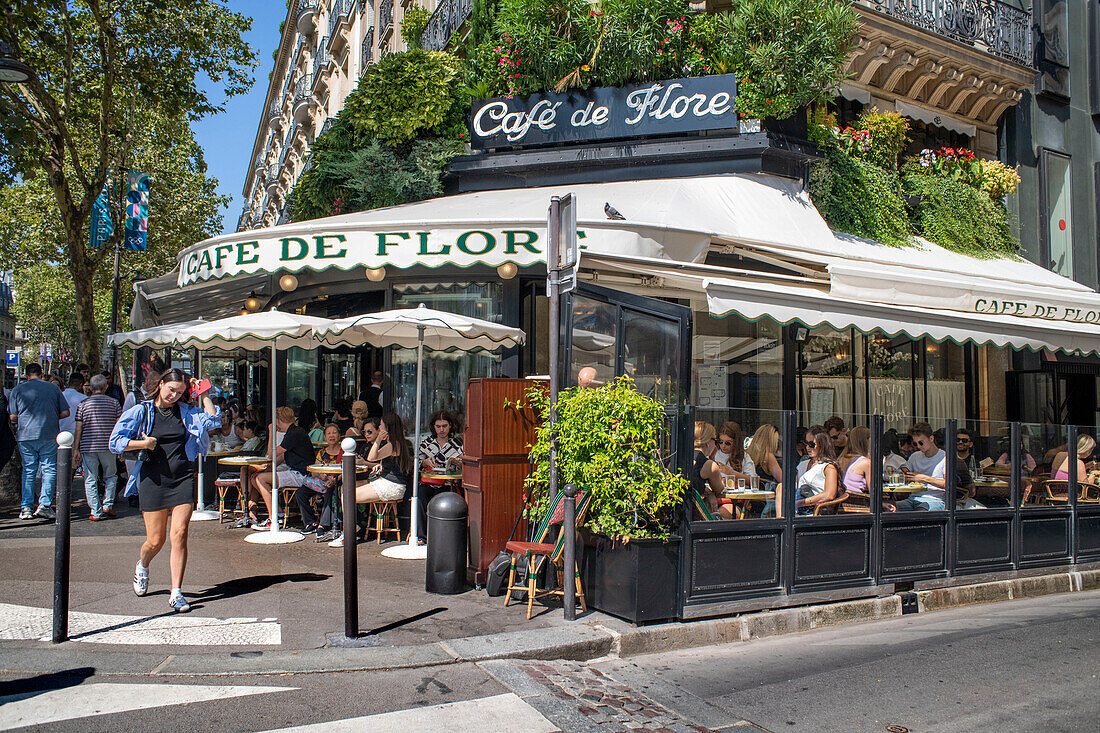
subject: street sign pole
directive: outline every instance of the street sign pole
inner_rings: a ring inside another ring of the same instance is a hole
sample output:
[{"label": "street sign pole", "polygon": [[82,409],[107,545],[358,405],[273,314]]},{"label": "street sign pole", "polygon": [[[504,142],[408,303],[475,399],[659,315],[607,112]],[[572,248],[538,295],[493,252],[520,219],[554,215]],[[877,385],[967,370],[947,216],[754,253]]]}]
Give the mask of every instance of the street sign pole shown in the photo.
[{"label": "street sign pole", "polygon": [[[550,428],[552,437],[549,460],[549,491],[551,496],[557,496],[558,489],[556,421],[560,371],[560,318],[562,294],[572,291],[576,285],[577,252],[576,247],[576,204],[572,193],[561,197],[552,197],[548,216],[547,291],[549,298]],[[575,487],[568,483],[563,503],[563,610],[565,620],[576,620],[575,574]]]}]

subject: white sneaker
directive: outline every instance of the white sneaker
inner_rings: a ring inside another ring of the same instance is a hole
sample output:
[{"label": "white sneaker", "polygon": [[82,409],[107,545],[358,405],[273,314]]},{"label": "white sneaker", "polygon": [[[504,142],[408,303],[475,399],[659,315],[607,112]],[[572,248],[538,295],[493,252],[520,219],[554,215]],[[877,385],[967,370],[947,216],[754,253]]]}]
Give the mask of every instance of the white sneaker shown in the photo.
[{"label": "white sneaker", "polygon": [[142,568],[139,563],[135,569],[133,581],[133,588],[136,595],[140,597],[146,595],[148,588],[149,579],[148,568]]},{"label": "white sneaker", "polygon": [[33,516],[43,518],[48,520],[52,520],[56,518],[56,513],[51,508],[44,505],[39,505],[35,511]]},{"label": "white sneaker", "polygon": [[29,520],[33,519],[33,514],[32,510],[28,507],[23,507],[20,512],[19,517],[20,520]]},{"label": "white sneaker", "polygon": [[181,593],[179,594],[170,596],[168,603],[170,607],[179,613],[186,613],[191,609],[190,605]]},{"label": "white sneaker", "polygon": [[329,547],[336,548],[342,548],[344,545],[344,537],[342,533],[340,535],[330,542],[328,544]]}]

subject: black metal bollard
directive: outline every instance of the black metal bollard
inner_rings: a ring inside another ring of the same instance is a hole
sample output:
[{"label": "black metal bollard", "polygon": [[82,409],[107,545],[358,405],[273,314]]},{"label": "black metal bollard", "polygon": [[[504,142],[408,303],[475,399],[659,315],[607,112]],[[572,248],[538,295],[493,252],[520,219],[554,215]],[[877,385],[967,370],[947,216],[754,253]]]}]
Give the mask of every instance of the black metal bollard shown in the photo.
[{"label": "black metal bollard", "polygon": [[53,598],[53,626],[51,642],[60,643],[68,640],[69,585],[70,569],[71,489],[72,473],[71,469],[74,435],[68,432],[62,432],[57,437],[58,448],[57,455],[55,494],[56,515],[55,528],[55,552]]},{"label": "black metal bollard", "polygon": [[571,483],[567,483],[564,487],[563,540],[563,609],[564,619],[572,621],[576,619],[576,534],[575,523],[576,487]]},{"label": "black metal bollard", "polygon": [[359,634],[358,611],[357,533],[355,492],[356,474],[355,439],[348,437],[340,444],[343,450],[342,461],[342,482],[341,486],[343,518],[342,525],[343,532],[344,620],[345,638],[356,639]]},{"label": "black metal bollard", "polygon": [[466,588],[467,540],[467,524],[468,508],[464,499],[455,492],[443,492],[434,497],[428,505],[427,550],[425,587],[427,592],[446,595],[462,593]]}]

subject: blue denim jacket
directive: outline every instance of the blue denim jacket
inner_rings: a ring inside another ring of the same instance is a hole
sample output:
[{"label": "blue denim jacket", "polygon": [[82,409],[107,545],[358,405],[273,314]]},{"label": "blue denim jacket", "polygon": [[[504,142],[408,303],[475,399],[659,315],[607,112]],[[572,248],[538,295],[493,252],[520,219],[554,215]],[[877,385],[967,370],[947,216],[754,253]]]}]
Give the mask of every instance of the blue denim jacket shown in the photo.
[{"label": "blue denim jacket", "polygon": [[[180,409],[181,418],[188,433],[188,439],[185,445],[185,452],[189,460],[195,461],[200,453],[205,454],[209,448],[209,431],[221,428],[221,413],[219,407],[214,415],[209,415],[202,407],[195,407],[182,403],[177,403]],[[119,419],[114,428],[109,441],[109,449],[116,454],[121,454],[126,451],[129,441],[140,439],[142,434],[151,429],[150,416],[153,410],[153,401],[145,401],[126,411]],[[138,461],[133,472],[135,479],[132,486],[128,483],[125,495],[129,497],[137,494],[137,487],[140,482],[140,472],[143,461]]]}]

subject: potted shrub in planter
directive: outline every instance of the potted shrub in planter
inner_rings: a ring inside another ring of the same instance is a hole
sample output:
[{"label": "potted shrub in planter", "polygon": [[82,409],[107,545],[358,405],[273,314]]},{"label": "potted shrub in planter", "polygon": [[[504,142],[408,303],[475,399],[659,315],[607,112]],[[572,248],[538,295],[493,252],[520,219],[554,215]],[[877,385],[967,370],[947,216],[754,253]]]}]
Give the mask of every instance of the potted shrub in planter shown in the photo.
[{"label": "potted shrub in planter", "polygon": [[658,453],[664,427],[662,405],[638,392],[631,378],[623,376],[602,387],[565,389],[558,395],[556,435],[551,434],[548,397],[540,390],[531,390],[527,399],[540,413],[543,421],[530,455],[535,467],[525,484],[532,499],[531,516],[541,516],[552,500],[548,490],[550,442],[556,437],[559,485],[570,483],[592,493],[588,511],[581,524],[583,547],[579,552],[583,586],[588,606],[639,623],[675,618],[677,612],[679,537],[672,537],[689,483],[666,467]]}]

